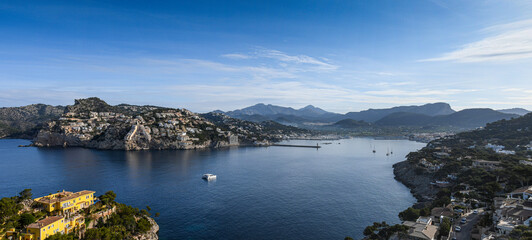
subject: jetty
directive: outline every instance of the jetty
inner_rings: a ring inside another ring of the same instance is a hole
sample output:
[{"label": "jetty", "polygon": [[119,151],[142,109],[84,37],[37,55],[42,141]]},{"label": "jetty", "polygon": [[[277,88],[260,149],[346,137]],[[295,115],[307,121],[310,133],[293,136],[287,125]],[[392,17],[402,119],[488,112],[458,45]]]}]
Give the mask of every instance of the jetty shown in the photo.
[{"label": "jetty", "polygon": [[322,147],[317,144],[315,146],[313,145],[301,145],[285,144],[272,144],[271,146],[288,147],[294,147],[311,148],[315,148],[317,149]]}]

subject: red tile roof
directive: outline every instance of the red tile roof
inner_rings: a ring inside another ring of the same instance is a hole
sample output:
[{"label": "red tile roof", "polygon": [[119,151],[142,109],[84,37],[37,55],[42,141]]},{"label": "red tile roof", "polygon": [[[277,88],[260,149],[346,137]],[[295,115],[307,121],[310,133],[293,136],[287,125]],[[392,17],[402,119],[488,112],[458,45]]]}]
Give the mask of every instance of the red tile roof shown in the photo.
[{"label": "red tile roof", "polygon": [[30,224],[28,227],[29,228],[39,228],[39,229],[47,226],[55,222],[64,218],[64,216],[51,216],[53,217],[48,217],[39,221],[35,223]]}]

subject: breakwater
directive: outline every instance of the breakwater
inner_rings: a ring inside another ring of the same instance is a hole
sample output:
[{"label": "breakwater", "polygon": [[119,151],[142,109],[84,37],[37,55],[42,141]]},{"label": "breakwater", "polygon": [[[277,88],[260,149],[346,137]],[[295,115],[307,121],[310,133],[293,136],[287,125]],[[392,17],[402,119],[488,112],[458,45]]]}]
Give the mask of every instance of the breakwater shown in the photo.
[{"label": "breakwater", "polygon": [[271,146],[288,147],[294,147],[311,148],[315,148],[317,149],[322,147],[317,144],[315,146],[313,145],[301,145],[285,144],[272,144]]}]

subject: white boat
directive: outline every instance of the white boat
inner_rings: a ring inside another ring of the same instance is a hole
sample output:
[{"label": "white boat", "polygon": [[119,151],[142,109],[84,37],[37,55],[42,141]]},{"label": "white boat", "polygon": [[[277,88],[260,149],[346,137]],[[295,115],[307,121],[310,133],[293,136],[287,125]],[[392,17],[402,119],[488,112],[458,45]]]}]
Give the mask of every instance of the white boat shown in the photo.
[{"label": "white boat", "polygon": [[215,180],[217,176],[213,174],[204,174],[202,177],[202,179],[204,179],[208,181],[213,180]]}]

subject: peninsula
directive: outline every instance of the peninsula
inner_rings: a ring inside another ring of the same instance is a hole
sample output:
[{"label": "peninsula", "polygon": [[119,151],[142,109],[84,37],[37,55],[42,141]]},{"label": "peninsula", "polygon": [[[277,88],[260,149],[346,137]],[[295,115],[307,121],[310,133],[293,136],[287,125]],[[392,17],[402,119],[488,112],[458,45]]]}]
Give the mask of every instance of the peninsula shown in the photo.
[{"label": "peninsula", "polygon": [[271,121],[256,123],[232,118],[220,113],[197,114],[185,109],[178,109],[150,106],[139,106],[123,104],[115,106],[110,105],[98,98],[77,99],[74,104],[65,108],[64,113],[42,125],[33,141],[33,145],[39,147],[82,147],[99,149],[122,150],[175,149],[197,149],[247,145],[268,145],[273,142],[292,137],[306,137],[311,131],[283,125]]}]

